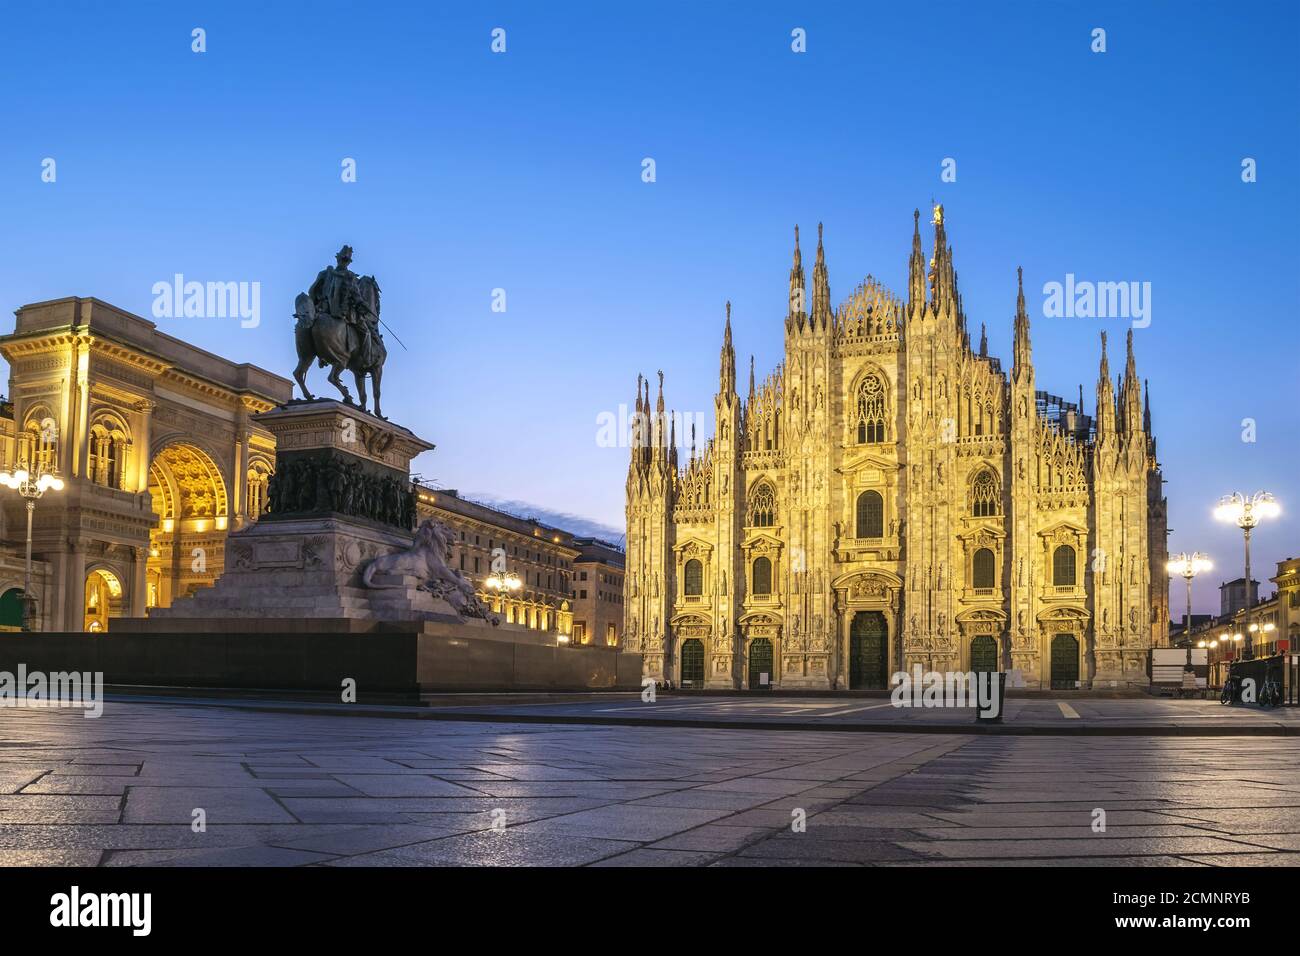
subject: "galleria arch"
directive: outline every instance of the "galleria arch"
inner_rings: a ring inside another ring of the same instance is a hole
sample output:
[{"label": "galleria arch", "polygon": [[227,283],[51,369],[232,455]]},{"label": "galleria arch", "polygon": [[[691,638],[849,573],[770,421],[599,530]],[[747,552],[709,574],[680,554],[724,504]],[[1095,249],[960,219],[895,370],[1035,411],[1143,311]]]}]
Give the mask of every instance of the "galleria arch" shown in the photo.
[{"label": "galleria arch", "polygon": [[[171,604],[172,599],[214,582],[222,570],[225,534],[255,520],[265,504],[266,481],[274,467],[274,440],[252,417],[292,398],[291,382],[254,365],[233,363],[159,331],[154,323],[93,298],[67,298],[23,306],[17,312],[15,332],[0,338],[0,352],[10,364],[9,400],[0,411],[1,467],[57,470],[66,487],[37,503],[33,528],[33,591],[39,602],[38,628],[57,631],[110,628],[114,616],[144,616],[146,607]],[[26,516],[22,501],[8,495],[0,506],[0,532],[10,541],[24,538]],[[22,585],[22,565],[9,556],[0,567],[0,594]]]}]

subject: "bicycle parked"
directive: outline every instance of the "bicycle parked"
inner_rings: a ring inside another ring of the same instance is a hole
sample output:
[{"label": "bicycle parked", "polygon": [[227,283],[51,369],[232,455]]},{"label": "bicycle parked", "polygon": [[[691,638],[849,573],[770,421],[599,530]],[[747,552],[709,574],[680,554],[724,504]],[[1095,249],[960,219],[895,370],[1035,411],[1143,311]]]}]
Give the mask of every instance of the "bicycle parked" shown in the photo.
[{"label": "bicycle parked", "polygon": [[[1266,677],[1255,701],[1261,708],[1268,708],[1280,706],[1283,701],[1283,692],[1280,682],[1270,677]],[[1242,688],[1244,679],[1236,676],[1228,676],[1225,681],[1220,697],[1221,704],[1229,705],[1241,701]]]},{"label": "bicycle parked", "polygon": [[1220,699],[1221,704],[1228,705],[1235,703],[1240,699],[1240,691],[1239,689],[1240,679],[1231,675],[1226,678],[1221,692]]},{"label": "bicycle parked", "polygon": [[1276,707],[1281,705],[1282,701],[1282,688],[1280,683],[1276,680],[1270,677],[1265,679],[1264,685],[1261,689],[1258,700],[1261,707]]}]

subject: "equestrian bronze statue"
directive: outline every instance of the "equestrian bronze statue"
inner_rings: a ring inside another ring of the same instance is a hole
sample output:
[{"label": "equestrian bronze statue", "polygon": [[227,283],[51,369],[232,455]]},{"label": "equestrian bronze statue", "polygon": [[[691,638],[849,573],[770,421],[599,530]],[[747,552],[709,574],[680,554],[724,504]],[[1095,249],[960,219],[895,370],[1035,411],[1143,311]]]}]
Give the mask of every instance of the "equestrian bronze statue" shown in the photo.
[{"label": "equestrian bronze statue", "polygon": [[379,330],[380,291],[374,276],[357,276],[350,268],[353,249],[345,244],[336,257],[337,265],[321,271],[308,291],[297,296],[295,303],[295,342],[299,361],[293,375],[307,400],[315,400],[306,383],[305,373],[315,358],[321,367],[331,366],[328,381],[340,390],[344,403],[353,404],[352,397],[339,376],[345,367],[354,374],[362,412],[367,410],[365,376],[370,375],[373,383],[375,415],[382,418],[380,403],[382,369],[388,353]]}]

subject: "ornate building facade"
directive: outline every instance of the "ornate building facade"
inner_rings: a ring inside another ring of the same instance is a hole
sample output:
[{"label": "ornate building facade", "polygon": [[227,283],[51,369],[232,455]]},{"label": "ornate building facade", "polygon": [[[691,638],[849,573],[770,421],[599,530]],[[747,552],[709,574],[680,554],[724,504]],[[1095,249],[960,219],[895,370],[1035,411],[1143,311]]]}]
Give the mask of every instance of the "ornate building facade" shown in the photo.
[{"label": "ornate building facade", "polygon": [[[154,323],[96,299],[72,297],[26,305],[17,310],[14,333],[0,337],[0,353],[10,366],[9,401],[0,412],[0,459],[7,470],[50,471],[64,478],[64,490],[45,494],[33,511],[34,593],[38,601],[38,629],[52,631],[107,630],[113,617],[135,616],[213,583],[223,570],[226,534],[256,519],[264,507],[267,481],[275,466],[274,440],[252,417],[290,399],[291,383],[254,365],[234,363],[158,331]],[[26,514],[19,495],[6,491],[0,498],[0,600],[0,627],[16,627],[12,609],[22,588]]]},{"label": "ornate building facade", "polygon": [[883,688],[900,669],[1017,671],[1030,688],[1146,683],[1147,650],[1167,641],[1166,510],[1149,409],[1135,365],[1131,330],[1122,377],[1112,382],[1103,332],[1094,416],[1066,401],[1036,388],[1023,283],[1017,295],[1011,373],[987,352],[986,336],[973,348],[940,206],[936,206],[932,257],[927,261],[916,214],[905,299],[870,277],[833,309],[820,230],[809,309],[797,228],[781,366],[756,383],[751,359],[748,392],[739,394],[728,304],[712,439],[680,463],[673,418],[665,412],[662,372],[653,407],[648,382],[639,379],[627,496],[625,647],[644,654],[646,675],[690,687]]}]

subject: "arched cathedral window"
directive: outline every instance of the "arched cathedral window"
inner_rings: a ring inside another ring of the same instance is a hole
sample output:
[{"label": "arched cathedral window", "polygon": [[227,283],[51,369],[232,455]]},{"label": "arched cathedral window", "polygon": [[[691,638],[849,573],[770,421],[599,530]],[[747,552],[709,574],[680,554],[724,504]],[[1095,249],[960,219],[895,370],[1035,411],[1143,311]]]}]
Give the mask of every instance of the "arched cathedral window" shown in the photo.
[{"label": "arched cathedral window", "polygon": [[751,494],[749,498],[748,515],[748,525],[752,527],[770,527],[775,524],[776,510],[775,495],[770,485],[765,482],[758,486]]},{"label": "arched cathedral window", "polygon": [[1053,554],[1053,584],[1058,587],[1067,586],[1074,586],[1076,582],[1076,556],[1075,549],[1067,545],[1061,545],[1056,548]]},{"label": "arched cathedral window", "polygon": [[974,553],[972,563],[972,573],[971,586],[976,589],[991,589],[995,587],[995,557],[993,551],[987,548],[980,548]]},{"label": "arched cathedral window", "polygon": [[703,566],[701,561],[697,559],[690,559],[685,563],[684,572],[684,592],[686,596],[698,596],[702,594],[703,584]]},{"label": "arched cathedral window", "polygon": [[857,390],[855,415],[856,415],[856,439],[859,444],[884,442],[886,433],[885,425],[886,411],[885,388],[879,376],[869,373],[863,379]]},{"label": "arched cathedral window", "polygon": [[772,591],[772,567],[770,559],[766,557],[759,557],[754,560],[752,567],[752,578],[753,594],[758,595],[770,595]]},{"label": "arched cathedral window", "polygon": [[883,515],[883,498],[877,491],[868,490],[859,495],[856,505],[856,538],[878,538],[883,537],[884,520]]},{"label": "arched cathedral window", "polygon": [[999,514],[998,490],[996,481],[991,473],[983,470],[975,479],[972,485],[972,514],[977,517],[992,516]]}]

